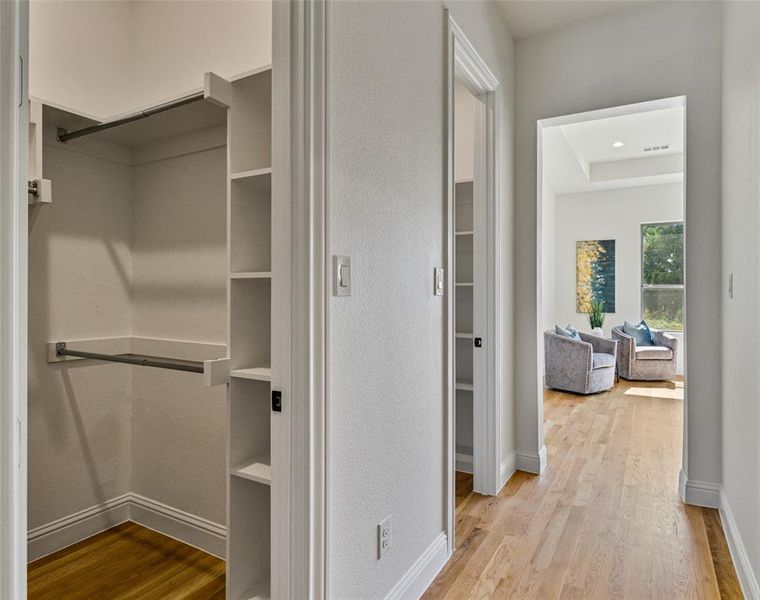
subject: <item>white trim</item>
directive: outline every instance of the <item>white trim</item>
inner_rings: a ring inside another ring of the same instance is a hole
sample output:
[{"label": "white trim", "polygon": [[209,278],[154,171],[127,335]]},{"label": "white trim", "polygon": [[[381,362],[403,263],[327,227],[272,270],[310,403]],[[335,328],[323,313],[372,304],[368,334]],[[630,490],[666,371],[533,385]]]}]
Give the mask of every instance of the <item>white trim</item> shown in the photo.
[{"label": "white trim", "polygon": [[27,330],[28,212],[38,207],[28,208],[27,180],[28,142],[28,2],[0,2],[0,535],[0,598],[26,598],[27,460],[26,446],[27,426]]},{"label": "white trim", "polygon": [[225,558],[226,546],[226,526],[138,494],[130,493],[129,513],[130,520],[143,526],[159,532],[221,558]]},{"label": "white trim", "polygon": [[757,577],[754,572],[731,509],[727,496],[721,488],[720,495],[720,512],[721,522],[735,569],[744,595],[747,600],[760,600],[760,588]]},{"label": "white trim", "polygon": [[543,472],[547,463],[547,453],[546,448],[544,445],[538,453],[531,452],[519,451],[515,451],[515,466],[517,470],[535,474],[539,474]]},{"label": "white trim", "polygon": [[679,473],[678,489],[680,496],[683,502],[690,505],[711,508],[719,508],[721,505],[721,485],[717,483],[707,482],[689,479],[682,469]]},{"label": "white trim", "polygon": [[129,508],[130,494],[127,493],[97,505],[82,510],[30,530],[27,537],[28,557],[29,562],[34,561],[129,520]]},{"label": "white trim", "polygon": [[458,472],[473,474],[473,458],[472,454],[467,454],[459,452],[455,452],[455,470]]},{"label": "white trim", "polygon": [[138,494],[129,492],[100,504],[95,505],[28,531],[28,554],[30,562],[38,559],[95,535],[126,521],[132,521],[221,558],[225,557],[226,528],[220,524]]},{"label": "white trim", "polygon": [[500,466],[499,485],[499,492],[503,487],[509,481],[517,469],[517,460],[516,453],[513,451],[503,459]]},{"label": "white trim", "polygon": [[441,532],[385,597],[385,600],[416,600],[420,598],[447,562],[449,555],[447,551],[448,544],[445,533]]},{"label": "white trim", "polygon": [[273,6],[273,75],[281,72],[289,90],[276,105],[279,152],[287,153],[288,163],[277,173],[273,172],[273,193],[282,194],[289,200],[291,211],[291,398],[291,454],[290,591],[287,597],[321,599],[329,597],[328,539],[329,421],[328,339],[327,284],[328,211],[327,182],[328,164],[327,143],[328,14],[329,2],[275,2]]}]

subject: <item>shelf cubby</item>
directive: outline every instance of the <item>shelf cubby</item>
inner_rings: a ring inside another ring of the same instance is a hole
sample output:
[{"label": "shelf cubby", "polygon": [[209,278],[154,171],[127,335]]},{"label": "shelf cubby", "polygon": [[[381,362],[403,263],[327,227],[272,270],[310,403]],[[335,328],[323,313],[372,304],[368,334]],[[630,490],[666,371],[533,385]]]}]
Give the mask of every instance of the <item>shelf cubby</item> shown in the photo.
[{"label": "shelf cubby", "polygon": [[230,180],[230,266],[232,272],[269,272],[271,268],[271,175],[252,178],[256,184],[247,179]]},{"label": "shelf cubby", "polygon": [[230,368],[234,370],[270,367],[271,325],[271,280],[267,278],[256,278],[252,279],[231,279],[230,284]]},{"label": "shelf cubby", "polygon": [[255,598],[270,598],[270,591],[268,581],[270,576],[271,486],[231,475],[229,483],[229,511],[227,577],[227,597],[232,600]]},{"label": "shelf cubby", "polygon": [[271,70],[268,69],[232,82],[229,140],[230,164],[231,173],[238,174],[271,167]]}]

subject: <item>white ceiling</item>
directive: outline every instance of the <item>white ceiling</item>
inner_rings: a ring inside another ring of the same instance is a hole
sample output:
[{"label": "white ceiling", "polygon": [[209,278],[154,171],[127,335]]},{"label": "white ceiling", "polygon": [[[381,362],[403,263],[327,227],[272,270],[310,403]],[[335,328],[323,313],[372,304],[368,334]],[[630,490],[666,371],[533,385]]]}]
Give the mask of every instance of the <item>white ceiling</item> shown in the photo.
[{"label": "white ceiling", "polygon": [[[683,181],[683,106],[544,128],[543,133],[543,170],[544,184],[555,194],[638,186]],[[644,151],[645,147],[669,145],[667,150]],[[618,148],[612,147],[617,140],[625,144]]]},{"label": "white ceiling", "polygon": [[516,39],[521,39],[549,31],[559,29],[573,23],[598,17],[644,5],[654,0],[494,0],[503,15],[509,30]]},{"label": "white ceiling", "polygon": [[[588,163],[650,157],[683,152],[683,106],[666,109],[625,115],[600,120],[588,121],[560,126],[569,144],[584,162]],[[666,145],[668,150],[655,150],[647,152],[643,149]],[[613,147],[613,142],[623,142],[623,147]]]}]

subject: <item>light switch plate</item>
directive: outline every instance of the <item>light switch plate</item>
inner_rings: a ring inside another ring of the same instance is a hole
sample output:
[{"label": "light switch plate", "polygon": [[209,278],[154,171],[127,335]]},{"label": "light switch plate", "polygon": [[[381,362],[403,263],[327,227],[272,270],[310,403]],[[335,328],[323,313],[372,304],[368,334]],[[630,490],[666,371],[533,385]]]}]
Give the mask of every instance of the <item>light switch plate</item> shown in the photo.
[{"label": "light switch plate", "polygon": [[350,257],[342,255],[335,255],[333,258],[333,288],[334,296],[339,297],[344,297],[351,296],[351,261]]},{"label": "light switch plate", "polygon": [[441,266],[434,269],[434,296],[444,296],[444,287],[445,283],[444,270]]}]

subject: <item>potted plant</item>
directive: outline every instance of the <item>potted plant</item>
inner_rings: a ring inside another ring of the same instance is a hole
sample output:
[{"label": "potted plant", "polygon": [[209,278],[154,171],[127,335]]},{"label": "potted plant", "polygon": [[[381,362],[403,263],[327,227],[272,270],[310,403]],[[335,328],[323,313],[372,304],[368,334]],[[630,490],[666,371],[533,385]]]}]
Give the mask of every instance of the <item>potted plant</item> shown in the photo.
[{"label": "potted plant", "polygon": [[592,334],[603,338],[603,331],[602,327],[605,319],[605,311],[604,313],[605,304],[603,300],[594,298],[590,300],[587,315],[591,329]]}]

